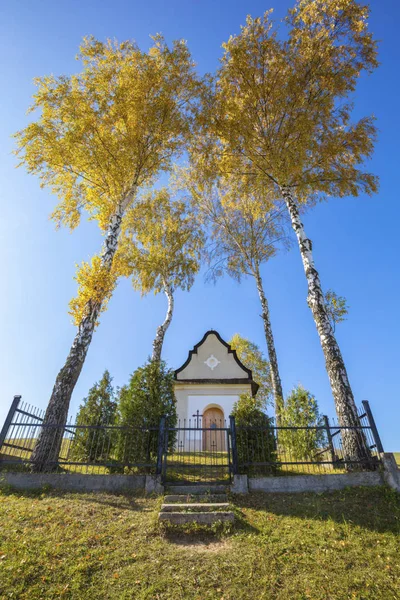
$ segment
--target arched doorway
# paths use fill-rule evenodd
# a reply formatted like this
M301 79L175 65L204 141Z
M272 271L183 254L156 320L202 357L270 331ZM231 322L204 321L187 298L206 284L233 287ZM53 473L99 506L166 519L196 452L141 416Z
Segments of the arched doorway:
M226 435L224 418L224 414L222 409L216 406L212 406L204 411L202 420L203 434L202 447L203 445L203 451L214 452L226 452Z

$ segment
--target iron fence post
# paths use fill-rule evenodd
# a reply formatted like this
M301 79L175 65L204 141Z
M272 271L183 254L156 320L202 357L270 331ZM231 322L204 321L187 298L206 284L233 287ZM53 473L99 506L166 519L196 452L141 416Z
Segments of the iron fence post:
M323 415L323 417L325 425L326 433L327 431L328 446L331 459L332 462L335 463L337 459L334 448L333 443L333 441L330 429L330 425L328 417L329 416Z
M368 401L363 399L362 403L370 425L372 434L376 445L377 451L382 454L384 451L383 447L373 415Z
M162 470L162 462L164 450L165 427L166 423L166 418L164 415L160 420L158 436L158 442L157 461L156 474L161 476Z
M235 417L231 415L229 416L230 426L231 439L232 453L232 469L233 475L238 474L238 458L237 447L236 430Z
M0 450L6 438L7 433L10 425L12 421L13 417L21 399L21 395L15 395L8 413L0 433Z

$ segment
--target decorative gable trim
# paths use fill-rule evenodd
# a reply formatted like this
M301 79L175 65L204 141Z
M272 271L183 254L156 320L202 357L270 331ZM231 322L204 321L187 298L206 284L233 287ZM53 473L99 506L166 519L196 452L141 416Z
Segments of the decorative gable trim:
M205 384L218 385L225 384L233 385L231 384L237 385L250 384L251 386L252 395L255 396L259 388L259 384L254 381L247 378L221 379L181 379L177 380L175 376L176 385L183 384L181 385L191 384L195 385L200 384Z
M210 334L215 335L221 344L227 348L228 354L232 354L235 361L240 368L247 374L247 378L232 380L209 380L215 383L219 382L227 383L236 381L242 383L251 383L252 385L253 394L255 394L259 387L257 383L253 381L252 370L245 367L238 357L236 351L224 340L222 338L218 332L214 330L208 330L201 340L189 352L186 362L179 368L174 371L174 380L183 381L194 383L194 382L199 383L201 381L205 382L207 380L178 380L177 375L188 366L192 358L193 354L197 354L198 349L205 341Z

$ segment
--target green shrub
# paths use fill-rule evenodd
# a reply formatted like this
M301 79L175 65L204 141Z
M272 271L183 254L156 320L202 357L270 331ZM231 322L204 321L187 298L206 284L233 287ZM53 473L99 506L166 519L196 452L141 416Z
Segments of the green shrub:
M174 427L177 421L176 402L174 394L173 371L167 368L165 362L149 361L143 367L139 367L132 375L129 384L120 389L118 407L118 424L123 427L120 432L116 450L116 460L125 463L154 463L157 455L158 445L158 429L161 418L165 416L170 427ZM168 445L173 447L174 439L172 435Z
M275 463L277 459L276 450L276 442L273 427L273 419L269 417L260 409L255 398L247 394L245 394L240 397L239 401L235 403L232 414L235 418L236 428L236 436L239 470L241 472L253 473L260 472L271 472L275 470L275 466L273 464L262 467L253 464L256 463Z
M103 375L102 379L90 389L88 395L80 406L76 420L76 425L90 425L94 426L103 425L112 425L115 423L117 406L115 399L115 394L110 374L107 369ZM101 462L107 460L115 447L116 437L111 435L110 430L101 428L97 429L93 429L85 428L81 429L77 428L70 450L68 454L68 458L76 461L89 462Z
M281 425L284 427L310 427L311 429L288 430L282 429L279 433L279 449L285 453L285 459L304 461L311 461L318 460L317 451L324 446L325 438L325 434L324 430L312 428L323 425L323 420L319 412L317 401L313 395L300 385L293 389L291 393L286 400L285 404L281 417Z

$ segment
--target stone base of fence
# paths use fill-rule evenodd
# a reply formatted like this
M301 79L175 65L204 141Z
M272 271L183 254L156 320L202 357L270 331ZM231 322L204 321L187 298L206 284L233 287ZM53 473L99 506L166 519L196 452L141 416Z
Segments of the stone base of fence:
M40 489L47 486L58 490L69 491L90 492L94 491L109 492L120 492L143 491L149 494L153 493L160 494L164 492L158 478L153 475L122 475L114 474L110 475L80 474L73 473L69 474L53 474L49 473L37 474L36 473L0 472L0 483L6 484L18 489Z
M385 481L383 473L377 472L359 472L361 473L314 475L284 476L270 477L248 477L244 475L235 476L233 484L231 488L232 493L244 494L250 492L285 493L318 492L333 491L343 489L347 487L368 486L368 487L384 485Z
M164 494L164 486L162 485L161 476L159 475L146 475L145 480L145 491L147 495L153 494L160 495Z
M244 474L237 474L239 475L234 475L232 484L231 485L230 490L232 493L239 494L245 494L249 492L249 487L248 476Z
M380 454L384 470L383 474L386 483L391 487L400 493L400 470L397 464L393 453L382 453Z
M368 486L377 486L385 484L382 473L376 472L361 472L357 473L318 475L308 475L273 477L267 477L249 478L248 482L249 492L261 491L266 492L284 492L288 493L305 492L321 492L339 490L347 487Z
M283 476L255 477L249 477L246 475L235 475L231 489L232 493L236 493L241 494L251 492L289 493L304 492L320 492L340 490L348 487L367 486L365 487L378 486L386 484L400 493L400 470L392 453L380 453L383 469L382 471L346 473L341 474Z
M340 474L255 477L249 477L245 475L235 475L231 487L231 493L244 494L250 492L287 493L306 492L320 492L340 490L349 487L365 486L369 487L387 484L400 493L400 471L392 453L380 453L383 467L383 471L345 473ZM159 475L119 475L115 474L107 475L83 474L72 473L68 474L6 472L0 473L0 484L6 484L18 489L40 489L44 487L50 487L58 490L88 492L96 491L107 492L120 492L143 491L147 494L155 494L160 495L165 492Z

